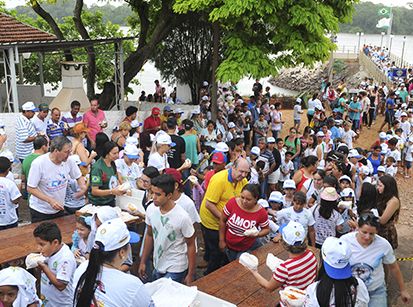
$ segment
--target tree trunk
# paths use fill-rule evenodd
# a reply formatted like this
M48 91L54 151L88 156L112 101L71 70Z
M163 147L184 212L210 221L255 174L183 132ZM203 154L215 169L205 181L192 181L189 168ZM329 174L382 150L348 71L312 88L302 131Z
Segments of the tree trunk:
M93 46L85 48L87 52L88 56L88 60L87 75L86 79L87 83L87 95L90 100L95 94L96 70L96 61L95 50ZM76 4L74 10L74 15L73 20L76 28L83 39L90 39L89 34L83 23L81 15L83 7L83 0L76 0Z
M65 38L63 34L58 25L52 16L46 11L42 8L38 2L39 1L33 1L35 2L31 2L31 6L34 11L44 20L46 21L51 28L57 39L61 40L65 40ZM73 56L71 52L71 50L64 50L65 60L68 61L73 61Z
M220 31L218 23L212 23L213 41L212 65L212 82L211 105L211 110L212 120L216 122L218 111L217 98L218 86L216 78L216 72L218 67L219 61L219 55L220 35Z

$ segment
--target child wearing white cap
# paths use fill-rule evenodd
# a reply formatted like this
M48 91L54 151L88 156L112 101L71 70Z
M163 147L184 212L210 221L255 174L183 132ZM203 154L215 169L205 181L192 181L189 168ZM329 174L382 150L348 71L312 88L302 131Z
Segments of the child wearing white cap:
M344 241L340 239L332 237L328 237L324 243L322 249L322 265L317 277L317 281L310 285L306 290L306 298L304 304L305 307L336 306L343 306L366 307L369 301L369 295L366 287L364 283L361 279L352 276L352 271L350 265L351 250L348 244Z
M278 288L284 288L288 286L293 286L302 290L305 290L315 279L317 272L317 260L313 252L307 249L306 237L307 233L301 224L291 221L282 230L282 244L284 248L288 253L288 259L277 266L270 280L267 280L255 270L251 270L258 283L268 291L273 291ZM281 301L281 306L286 306L282 303Z
M121 267L129 252L130 248L130 243L137 243L140 237L135 233L129 233L126 225L119 217L105 222L97 229L94 247L91 252L89 260L82 263L76 271L74 277L73 284L76 290L72 306L80 307L87 306L123 306L127 307L142 306L153 306L153 303L143 284L139 278L121 271Z
M41 302L36 293L36 278L24 269L19 267L15 267L11 266L0 271L0 306L9 307L35 307L40 306Z

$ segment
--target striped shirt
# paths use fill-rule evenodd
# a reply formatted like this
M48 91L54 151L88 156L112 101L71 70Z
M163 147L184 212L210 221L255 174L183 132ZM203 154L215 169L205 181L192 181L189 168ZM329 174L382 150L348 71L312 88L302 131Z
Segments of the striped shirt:
M63 114L63 115L61 120L66 124L68 128L72 128L78 123L82 122L83 120L83 115L80 113L78 113L74 118L72 115L70 111L68 112Z
M64 134L64 122L59 120L59 122L57 123L53 122L52 119L49 119L47 126L46 133L50 140L51 140L59 136L63 136Z
M36 131L34 126L32 122L22 114L17 118L16 125L16 157L19 159L23 159L33 152L33 142L23 143L27 138L36 136Z
M282 284L282 288L289 286L300 288L298 289L304 290L315 280L317 272L317 260L314 254L310 250L306 250L306 252L299 256L285 261L278 266L275 270L273 274L273 278L278 282Z

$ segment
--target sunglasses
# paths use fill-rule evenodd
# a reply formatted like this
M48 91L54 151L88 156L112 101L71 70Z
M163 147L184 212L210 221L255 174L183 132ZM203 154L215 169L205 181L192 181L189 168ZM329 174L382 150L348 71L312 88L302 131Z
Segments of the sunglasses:
M379 218L372 213L365 213L360 215L359 219L364 222L370 222L374 225L379 225Z

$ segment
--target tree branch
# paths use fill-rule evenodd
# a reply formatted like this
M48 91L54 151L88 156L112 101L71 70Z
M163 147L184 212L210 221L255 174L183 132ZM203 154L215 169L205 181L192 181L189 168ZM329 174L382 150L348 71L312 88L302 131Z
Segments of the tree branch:
M32 8L42 19L46 21L51 28L53 32L59 40L65 40L65 38L61 30L56 22L52 16L46 11L42 8L38 2L39 1L30 1L30 4ZM66 61L73 61L73 57L71 51L72 50L64 50L64 53Z
M94 86L96 79L96 61L95 50L93 45L85 48L87 52L88 56L87 79L87 94L90 100L94 96L95 92ZM83 39L90 39L90 36L86 28L83 23L82 17L81 16L84 4L82 0L76 0L76 4L75 4L73 20L76 28L79 33Z

